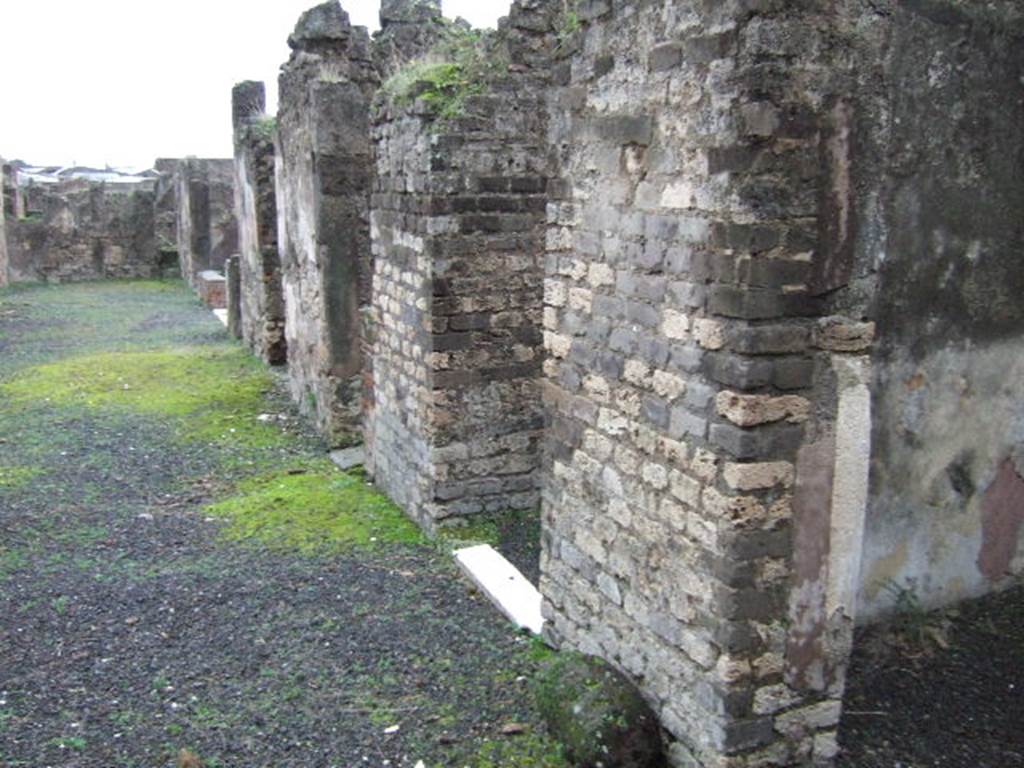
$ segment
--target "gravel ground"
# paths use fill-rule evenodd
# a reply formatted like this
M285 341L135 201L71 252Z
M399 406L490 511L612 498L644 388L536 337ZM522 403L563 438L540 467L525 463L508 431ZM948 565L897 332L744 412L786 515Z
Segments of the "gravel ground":
M837 768L1018 768L1024 765L1024 588L1019 587L959 606L954 611L933 613L906 612L892 623L858 633L846 694L839 740L845 749Z
M545 738L530 705L527 684L541 654L459 579L447 555L426 542L305 554L262 543L225 541L222 522L205 514L208 503L231 492L236 482L276 464L319 460L326 449L291 412L279 391L269 391L260 406L282 426L271 447L184 439L175 418L87 401L19 403L2 388L45 365L109 351L162 350L185 344L215 350L236 348L210 313L198 306L178 283L124 282L0 291L0 728L0 767L171 766L183 748L197 754L206 766L416 766L562 766L555 746Z
M292 411L280 386L268 386L256 404L231 406L241 430L235 440L182 429L187 417L113 405L99 398L60 399L41 389L27 404L10 394L43 365L73 364L84 356L188 348L243 355L217 322L178 283L144 281L0 290L0 768L148 768L172 766L182 748L197 754L206 768L373 766L565 767L530 707L527 684L544 654L465 585L440 547L423 541L304 554L266 541L228 541L226 523L210 516L208 504L237 492L238 484L271 468L319 466L326 448ZM1024 765L1024 589L1015 589L963 606L952 614L907 613L893 625L860 632L839 737L845 750L839 768L1012 768ZM490 520L466 535L491 541L533 580L537 574L538 516L523 513ZM240 427L270 414L273 438ZM156 379L152 395L164 397L171 385ZM221 386L229 396L238 382L227 376ZM80 367L67 369L88 380L94 372Z

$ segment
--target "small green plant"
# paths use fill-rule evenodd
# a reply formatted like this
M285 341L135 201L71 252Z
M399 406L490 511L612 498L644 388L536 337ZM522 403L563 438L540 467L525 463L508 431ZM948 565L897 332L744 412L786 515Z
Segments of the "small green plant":
M39 468L19 466L0 465L0 490L18 488L23 486L44 471Z
M154 692L161 692L168 688L171 684L169 679L163 675L158 675L152 679L151 687Z
M69 604L70 600L67 596L60 596L51 600L51 606L57 614L63 615L66 611Z
M249 136L256 139L267 141L273 141L276 135L276 117L269 115L260 115L247 124L247 131Z
M569 38L581 28L581 21L577 6L576 0L566 0L563 5L563 10L557 28L557 38L559 47L563 46Z
M923 605L918 595L915 580L908 580L906 584L900 584L890 578L882 584L882 589L893 597L893 612L888 624L890 630L889 643L899 647L909 654L929 655L936 650L949 648L949 631L952 625L947 617L939 612L928 611Z

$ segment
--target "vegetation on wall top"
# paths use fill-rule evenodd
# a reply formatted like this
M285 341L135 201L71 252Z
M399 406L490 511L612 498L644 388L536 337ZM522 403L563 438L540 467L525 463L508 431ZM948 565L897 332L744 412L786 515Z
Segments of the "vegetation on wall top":
M436 47L424 58L410 63L397 72L384 83L383 92L392 103L405 106L419 100L428 105L433 113L443 120L458 118L465 114L466 103L470 97L486 92L489 80L507 71L507 59L495 51L493 36L477 30L470 30L452 25L448 39Z

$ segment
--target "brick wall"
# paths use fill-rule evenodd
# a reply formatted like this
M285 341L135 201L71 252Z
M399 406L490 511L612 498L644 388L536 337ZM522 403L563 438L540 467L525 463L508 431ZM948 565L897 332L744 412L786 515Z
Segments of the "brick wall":
M373 201L375 398L370 426L372 462L376 481L415 518L430 529L443 519L490 511L533 508L539 503L537 469L542 419L537 381L540 368L539 331L546 171L540 103L513 80L493 86L502 90L470 98L461 118L439 121L422 102L409 108L385 107L379 114L375 133L377 164Z

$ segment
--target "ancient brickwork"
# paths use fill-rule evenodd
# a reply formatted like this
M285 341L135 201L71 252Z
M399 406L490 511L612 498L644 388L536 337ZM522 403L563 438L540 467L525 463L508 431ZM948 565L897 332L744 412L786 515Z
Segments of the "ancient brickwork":
M276 153L278 236L285 304L290 388L299 405L334 443L358 440L363 370L360 306L369 300L370 258L368 208L371 160L368 119L371 94L376 82L366 28L352 26L337 2L327 2L304 13L288 41L294 52L281 71Z
M265 114L265 90L262 82L246 81L235 86L232 93L235 155L235 212L239 231L238 293L238 332L247 345L270 365L286 363L285 315L277 237L277 216L274 177L274 121Z
M177 214L177 245L182 275L192 287L196 288L196 275L205 270L222 271L227 257L238 250L238 234L234 211L234 164L232 160L189 158L178 161L175 171L175 179Z
M160 265L155 243L153 208L153 191L133 186L71 180L55 184L33 186L29 192L29 209L25 218L8 218L7 225L8 276L11 281L60 281L94 279L106 277L151 277L160 275Z
M812 347L813 317L826 310L816 295L823 251L816 248L820 230L833 226L831 208L819 202L833 183L831 167L819 159L830 116L821 108L835 86L818 65L827 21L810 3L786 10L780 5L682 2L622 7L598 0L578 7L582 28L564 38L552 104L550 143L563 162L548 211L548 259L545 289L546 399L549 412L544 489L542 584L550 639L608 658L639 680L673 738L673 761L679 765L780 765L828 761L834 752L851 609L829 581L829 520L794 518L797 449L828 434L835 417L835 383L827 358ZM818 548L795 560L794 541ZM805 622L788 636L790 615ZM832 453L821 460L831 470Z
M521 78L504 77L489 83L489 93L468 97L461 116L440 120L424 100L409 107L386 105L380 110L374 135L377 151L372 224L375 261L373 351L375 397L368 429L372 467L376 481L415 518L430 529L443 520L497 510L534 508L538 503L538 450L542 424L539 393L543 228L547 178L543 112L535 87Z

